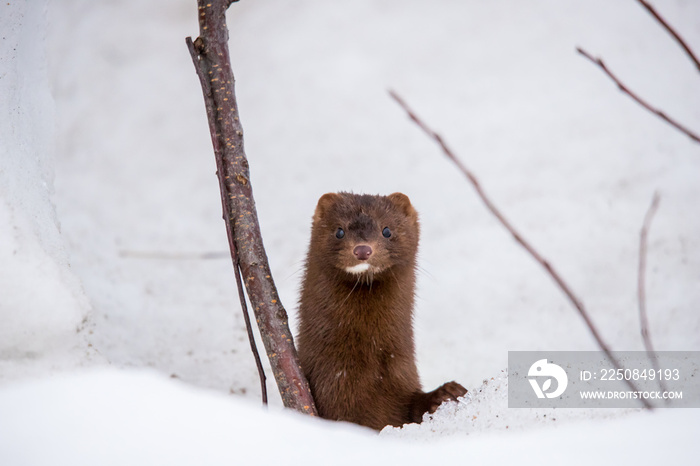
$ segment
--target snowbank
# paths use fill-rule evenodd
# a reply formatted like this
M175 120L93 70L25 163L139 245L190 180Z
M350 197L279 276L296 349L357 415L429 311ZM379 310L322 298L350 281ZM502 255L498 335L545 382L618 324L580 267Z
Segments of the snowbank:
M555 428L562 424L577 423L584 420L595 420L600 421L638 413L641 410L625 409L514 409L508 407L508 377L506 369L495 376L484 380L480 387L470 388L465 398L458 403L442 404L433 415L425 414L422 424L408 424L400 428L387 427L382 431L382 435L413 441L433 440L450 436L463 436L482 433L509 432L524 431L546 427Z
M0 125L0 262L0 380L32 374L48 374L56 367L72 367L82 360L80 329L88 309L87 301L78 282L69 269L63 242L52 202L54 163L54 103L49 91L46 57L46 1L4 2L0 7L0 28L3 32L0 54L3 69L0 78L0 101L3 107Z
M638 413L625 418L604 422L589 420L578 424L519 432L504 431L449 438L443 441L418 443L390 438L356 426L320 420L289 412L267 411L243 399L201 390L151 373L100 371L0 388L0 457L6 466L33 465L151 465L288 464L309 466L373 464L520 464L524 465L567 464L684 464L697 453L696 439L700 426L700 418L694 410L672 410L654 413Z

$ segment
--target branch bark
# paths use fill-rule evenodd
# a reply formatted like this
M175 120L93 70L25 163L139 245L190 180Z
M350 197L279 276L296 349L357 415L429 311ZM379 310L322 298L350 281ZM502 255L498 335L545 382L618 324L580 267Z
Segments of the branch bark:
M630 97L647 110L654 114L686 135L696 142L700 143L700 136L688 128L682 125L673 119L669 117L663 112L652 106L643 99L633 92L614 75L600 58L595 58L587 52L578 46L576 51L585 57L600 68L609 78L615 82L619 89Z
M225 13L232 0L198 0L198 9L200 36L193 42L189 36L186 40L202 88L216 161L223 212L234 269L241 274L283 402L285 406L312 415L317 414L308 383L301 370L289 327L287 314L281 303L273 280L262 240L250 179L248 162L243 145L243 133L235 96L234 77L230 64L228 45L228 34ZM241 304L245 306L242 286L239 285Z
M540 264L563 292L581 316L599 347L617 370L621 367L600 335L584 307L583 303L572 291L568 285L550 263L540 254L534 248L511 224L485 193L475 175L468 169L448 146L440 135L426 125L398 94L392 91L388 91L391 96L406 112L411 120L431 138L438 143L444 153L458 168L469 181L486 207L508 231L513 237L532 257L536 262ZM638 391L632 381L625 380L632 391ZM640 399L646 408L653 409L646 399Z

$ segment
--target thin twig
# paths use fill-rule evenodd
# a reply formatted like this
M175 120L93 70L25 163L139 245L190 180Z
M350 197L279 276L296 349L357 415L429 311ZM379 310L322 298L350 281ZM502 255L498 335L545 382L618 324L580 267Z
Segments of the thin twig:
M223 213L223 218L226 223L227 236L241 308L244 318L247 334L258 372L261 388L261 396L263 405L267 405L266 377L254 336L247 306L241 278L240 265L234 235L234 228L226 214L232 210L227 201L229 197L224 183L219 182ZM216 118L216 112L211 92L211 83L206 77L202 68L199 64L199 54L191 38L187 36L186 44L193 60L205 97L205 107L211 123L211 118ZM217 175L223 173L223 156L215 153L217 165ZM199 43L202 49L203 44Z
M170 260L201 260L224 259L230 257L230 252L219 252L187 253L182 252L180 253L153 251L121 250L119 252L119 257L130 258L147 259Z
M680 131L688 136L694 141L700 143L700 137L691 130L669 117L663 112L652 106L632 91L624 84L611 72L600 58L595 58L578 46L576 51L598 66L610 79L614 81L620 90L625 93L643 107Z
M646 351L656 372L659 373L659 364L651 340L649 332L648 318L646 308L646 295L645 291L646 269L646 264L648 237L648 233L654 216L659 206L660 198L658 192L655 192L651 203L645 215L640 234L639 259L638 282L638 299L640 323L641 333ZM667 391L662 378L659 378L659 384L662 391Z
M647 2L643 0L638 0L638 2L665 28L684 50L699 71L700 71L700 61L683 39L665 19Z
M261 395L263 405L268 405L268 400L266 382L266 377L259 352L255 341L248 309L246 303L244 291L241 278L240 265L234 242L231 247L231 256L234 267L235 278L240 302L244 318L247 333L251 349L253 353L258 373L261 386Z
M308 382L301 369L288 322L288 315L281 302L273 279L262 239L250 178L250 171L243 143L243 129L240 121L235 92L235 79L231 68L228 46L228 30L226 24L226 11L232 0L197 0L200 36L194 41L190 38L185 39L201 84L217 168L223 214L242 307L246 310L242 286L246 289L284 406L312 415L317 413Z
M459 169L470 182L487 208L510 233L513 237L546 271L564 293L579 313L600 348L605 354L616 369L621 369L620 365L612 354L608 346L603 340L584 307L583 303L577 298L568 285L550 263L539 254L529 242L518 232L493 203L483 190L475 175L462 163L448 146L440 135L426 125L406 103L406 102L393 91L388 91L391 96L406 112L411 120L419 126L425 133L439 144L445 154ZM632 381L625 380L627 384L633 391L637 391ZM642 403L648 410L652 408L647 400L641 399Z

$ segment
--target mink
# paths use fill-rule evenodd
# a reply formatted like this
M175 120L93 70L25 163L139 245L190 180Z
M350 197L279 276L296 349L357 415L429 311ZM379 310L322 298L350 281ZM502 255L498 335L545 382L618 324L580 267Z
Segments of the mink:
M309 382L319 415L323 418L352 422L378 430L388 425L397 426L422 420L424 412L433 412L444 401L455 400L467 392L459 383L449 382L430 392L423 392L416 367L413 331L413 315L416 274L416 257L419 239L419 217L407 196L401 193L394 193L387 196L354 194L341 192L324 194L318 202L313 218L310 241L299 300L299 331L297 341L300 364Z

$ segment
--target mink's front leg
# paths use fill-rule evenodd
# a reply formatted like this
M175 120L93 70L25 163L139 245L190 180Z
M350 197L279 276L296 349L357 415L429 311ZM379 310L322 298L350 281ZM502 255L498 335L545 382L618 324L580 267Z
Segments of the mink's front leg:
M414 394L411 401L410 412L411 422L422 423L423 414L427 412L433 414L439 405L446 401L456 401L458 397L464 396L467 392L466 388L454 381L446 383L434 390L426 393L420 392Z

